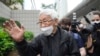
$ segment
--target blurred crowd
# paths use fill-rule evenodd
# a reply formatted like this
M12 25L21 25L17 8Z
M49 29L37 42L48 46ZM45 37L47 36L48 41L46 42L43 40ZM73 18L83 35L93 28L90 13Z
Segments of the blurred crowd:
M77 21L76 19L72 19L65 17L62 18L59 23L59 26L63 29L71 33L76 41L78 45L78 46L81 56L100 56L100 11L93 11L93 13L92 11L93 15L91 19L90 18L90 22L89 19L88 18L84 16L84 17L87 23L89 21L89 24L85 24L81 21Z

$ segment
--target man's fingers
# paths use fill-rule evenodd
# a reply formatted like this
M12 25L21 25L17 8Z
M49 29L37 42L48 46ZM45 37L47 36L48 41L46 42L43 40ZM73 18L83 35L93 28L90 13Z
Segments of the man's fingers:
M8 32L10 35L10 30L9 30L6 28L4 28L4 31Z
M12 26L15 27L17 26L14 20L10 19L9 21Z
M12 26L10 25L8 21L7 20L4 24L3 22L3 25L6 29L11 30Z
M7 21L3 24L5 28L8 28L6 29L10 30L14 27L18 27L15 22L15 21L10 19L10 20Z
M21 29L25 30L24 29L24 28L21 24Z

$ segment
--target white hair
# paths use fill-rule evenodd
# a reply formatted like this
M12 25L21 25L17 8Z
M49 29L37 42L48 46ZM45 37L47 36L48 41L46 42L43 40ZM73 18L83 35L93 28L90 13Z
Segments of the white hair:
M58 17L58 15L56 11L48 9L44 9L46 10L41 11L39 15L39 16L43 14L45 14L49 16L51 16L52 19L57 19Z

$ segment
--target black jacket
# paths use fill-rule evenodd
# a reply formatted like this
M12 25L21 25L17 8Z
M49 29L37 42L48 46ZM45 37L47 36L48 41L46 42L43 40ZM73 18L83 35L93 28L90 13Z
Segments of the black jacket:
M67 32L59 28L58 29L56 33L56 34L49 36L47 36L47 37L42 34L41 34L34 39L35 40L30 43L27 43L24 39L22 42L18 43L16 43L16 45L20 55L23 56L37 56L37 54L40 54L40 56L80 56L80 55L77 45L75 41L71 35L72 34L70 34Z
M94 43L93 41L94 50L92 56L100 56L100 31L96 31L98 32L95 32L91 35L93 35Z

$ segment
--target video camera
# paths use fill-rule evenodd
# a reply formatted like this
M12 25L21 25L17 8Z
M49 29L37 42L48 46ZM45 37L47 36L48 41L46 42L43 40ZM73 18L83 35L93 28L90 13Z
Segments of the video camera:
M73 18L71 24L71 31L73 32L77 32L77 27L80 23L81 22L77 21L76 17L76 13L74 12L73 14Z
M71 24L72 28L73 28L77 29L75 28L81 23L79 21L75 20L73 20Z
M72 19L71 25L72 29L71 27L72 32L77 32L77 28L80 23L80 22L75 19L73 21Z
M75 11L73 14L73 18L71 24L71 31L75 33L79 32L77 30L77 28L80 23L77 19Z

